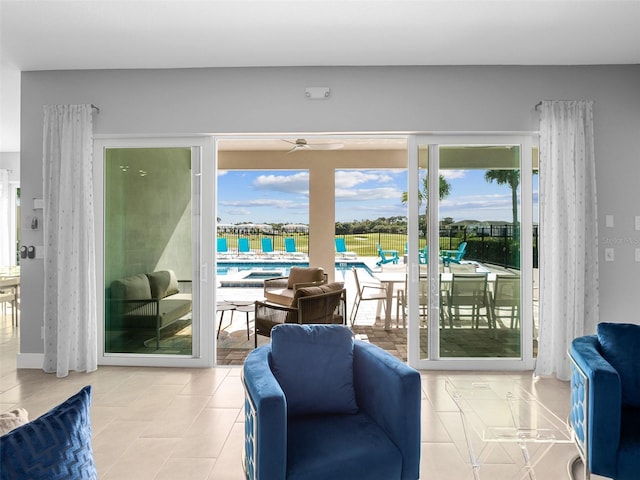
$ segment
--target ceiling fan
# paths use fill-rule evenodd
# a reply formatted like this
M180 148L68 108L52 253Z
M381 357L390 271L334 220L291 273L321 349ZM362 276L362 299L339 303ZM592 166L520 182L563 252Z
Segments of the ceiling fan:
M344 144L340 143L308 143L306 139L299 138L294 141L282 140L294 146L286 153L290 153L289 154L304 150L335 150L344 148Z

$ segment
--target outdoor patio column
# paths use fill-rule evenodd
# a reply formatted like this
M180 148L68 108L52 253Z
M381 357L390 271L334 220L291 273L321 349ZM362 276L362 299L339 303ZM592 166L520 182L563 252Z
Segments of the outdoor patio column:
M335 280L335 245L334 241L335 231L335 173L334 168L327 168L327 162L312 162L309 169L309 266L321 266L328 275L329 283Z

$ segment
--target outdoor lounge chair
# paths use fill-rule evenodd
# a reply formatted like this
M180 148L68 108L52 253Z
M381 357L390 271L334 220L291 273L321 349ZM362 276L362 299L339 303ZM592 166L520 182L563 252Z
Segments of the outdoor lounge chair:
M383 250L380 244L377 244L377 248L380 259L376 263L377 266L380 266L384 264L390 263L397 264L399 260L398 251L396 250Z
M256 253L250 249L250 246L249 239L244 237L238 239L238 252L240 256L255 256Z
M463 242L459 244L459 245L457 250L441 250L440 254L444 265L447 266L452 262L457 264L461 263L466 251L467 242Z
M251 352L244 363L242 378L245 394L243 463L246 477L254 480L317 479L346 480L360 479L375 480L417 480L420 474L420 434L421 378L418 372L376 345L352 338L352 332L344 325L279 325L274 328L272 342Z
M231 253L228 249L228 245L227 238L222 237L218 237L217 242L216 253L218 257L227 257L231 255Z
M346 291L343 284L339 282L300 288L296 290L290 306L279 305L269 302L256 301L255 306L255 345L257 348L257 335L270 336L272 328L277 325L287 323L310 324L344 324L346 320Z
M357 258L357 252L347 251L345 240L344 238L335 238L336 253L338 257L347 258Z
M292 237L288 237L284 239L285 247L285 251L288 256L296 258L306 256L306 254L302 252L298 252L296 246L295 239Z
M426 265L428 262L428 246L424 246L423 249L418 252L418 255L419 263L422 264Z
M274 251L272 238L268 237L264 237L261 239L262 253L263 256L272 258L280 255L280 252L278 252Z

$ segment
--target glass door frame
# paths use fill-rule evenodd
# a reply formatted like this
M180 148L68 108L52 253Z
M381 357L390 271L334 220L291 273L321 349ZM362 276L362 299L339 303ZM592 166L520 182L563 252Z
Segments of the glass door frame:
M440 313L439 297L440 293L439 276L435 275L429 276L428 339L428 358L420 358L420 323L416 314L409 314L407 338L408 346L408 363L415 368L426 370L500 370L521 371L534 369L533 344L533 269L532 220L533 216L532 167L532 151L536 135L529 133L497 134L480 133L466 134L409 135L408 142L408 271L409 276L408 287L409 312L419 312L418 214L419 164L419 147L429 145L429 172L439 172L439 147L445 145L468 145L472 146L495 145L519 145L521 153L520 230L521 300L520 358L441 358L439 329ZM439 175L430 175L428 207L429 216L428 245L439 245ZM428 265L439 265L439 248L429 248Z
M105 292L104 271L105 246L104 241L104 199L105 153L108 148L190 148L192 161L192 282L194 295L192 310L193 348L191 356L126 354L105 352L104 331L104 292L98 302L98 365L171 367L213 367L216 358L214 337L215 301L215 279L207 273L213 269L210 259L214 258L213 243L214 220L210 218L211 207L214 203L214 158L213 137L209 135L177 137L128 137L105 135L95 135L93 149L94 168L93 172L96 243L96 282L98 291Z

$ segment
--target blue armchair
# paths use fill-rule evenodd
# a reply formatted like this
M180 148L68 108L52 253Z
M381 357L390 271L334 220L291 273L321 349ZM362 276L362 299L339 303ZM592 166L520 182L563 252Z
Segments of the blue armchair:
M573 339L569 351L571 362L571 404L570 423L575 435L575 439L586 468L589 472L619 480L637 480L640 470L640 368L640 325L626 324L600 323L596 334Z
M303 480L318 479L349 480L360 478L371 480L415 480L419 477L421 380L418 372L375 345L355 340L346 325L303 325L287 324L273 327L271 344L260 347L249 354L243 366L243 380L245 391L245 449L243 461L247 478L261 480Z

